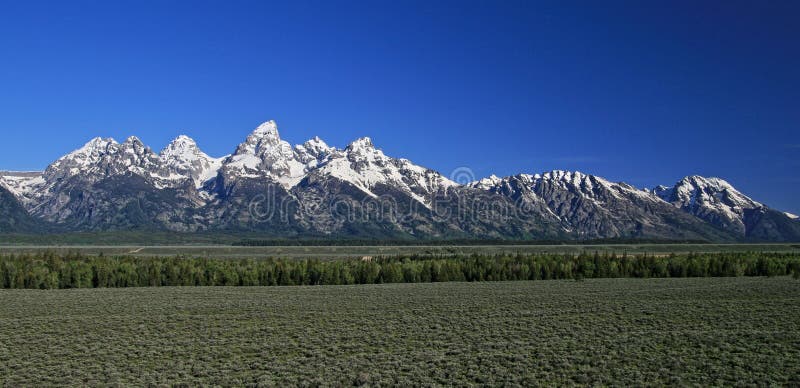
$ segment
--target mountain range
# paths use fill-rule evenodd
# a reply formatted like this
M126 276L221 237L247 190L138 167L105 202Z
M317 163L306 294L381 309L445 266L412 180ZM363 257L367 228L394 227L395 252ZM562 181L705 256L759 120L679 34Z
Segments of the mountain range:
M182 134L157 154L134 136L121 143L109 138L96 138L52 163L42 172L0 172L0 233L47 233L101 231L245 232L274 237L399 238L435 239L440 238L579 240L612 238L725 241L800 241L800 221L793 215L777 211L744 195L722 179L688 175L673 185L647 190L578 172L560 171L463 181L399 158L388 157L366 137L355 140L343 149L333 148L317 137L295 146L281 139L274 120L259 125L231 154L217 159L204 153L192 139Z

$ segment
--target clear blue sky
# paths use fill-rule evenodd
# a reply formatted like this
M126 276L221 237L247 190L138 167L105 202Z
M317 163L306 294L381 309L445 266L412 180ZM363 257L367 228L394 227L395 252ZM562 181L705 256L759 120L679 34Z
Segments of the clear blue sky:
M206 152L218 156L229 153L261 121L276 119L283 137L294 144L316 135L339 147L366 134L389 155L404 157L447 174L456 167L469 166L480 176L564 169L579 170L642 187L673 183L686 174L721 176L754 198L779 209L800 212L800 1L687 1L573 2L503 1L423 1L312 2L222 1L3 1L0 10L0 169L39 169L96 135L123 139L135 134L157 151L181 132L194 137Z

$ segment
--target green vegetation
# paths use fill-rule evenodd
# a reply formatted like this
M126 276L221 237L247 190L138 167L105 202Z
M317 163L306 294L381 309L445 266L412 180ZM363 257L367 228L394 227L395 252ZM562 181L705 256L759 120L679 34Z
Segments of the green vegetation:
M483 385L746 386L800 386L800 282L787 277L632 279L593 279L580 282L567 281L400 284L310 287L180 287L62 290L0 290L0 386L107 385L217 385L222 386Z
M763 276L800 275L800 254L786 253L728 253L671 255L655 256L600 253L573 255L474 255L461 257L445 256L365 257L361 260L237 259L220 259L173 257L155 257L151 258L88 256L74 254L63 256L49 252L36 255L14 255L0 256L0 288L34 288L43 289L68 288L170 286L261 286L334 285L466 281L470 282L633 277L637 278Z

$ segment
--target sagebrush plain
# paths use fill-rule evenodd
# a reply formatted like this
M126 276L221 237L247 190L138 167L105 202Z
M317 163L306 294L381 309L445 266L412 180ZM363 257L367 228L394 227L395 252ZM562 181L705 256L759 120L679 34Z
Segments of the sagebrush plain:
M0 290L0 385L177 385L317 386L388 385L666 385L800 385L800 281L785 277L553 280L543 281L279 287L177 287L55 290Z

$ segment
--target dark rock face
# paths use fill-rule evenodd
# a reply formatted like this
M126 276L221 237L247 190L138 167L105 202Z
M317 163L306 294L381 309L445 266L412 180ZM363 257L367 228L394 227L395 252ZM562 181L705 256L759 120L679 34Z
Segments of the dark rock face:
M0 233L29 233L42 231L45 228L43 224L29 215L25 209L11 192L0 186Z

